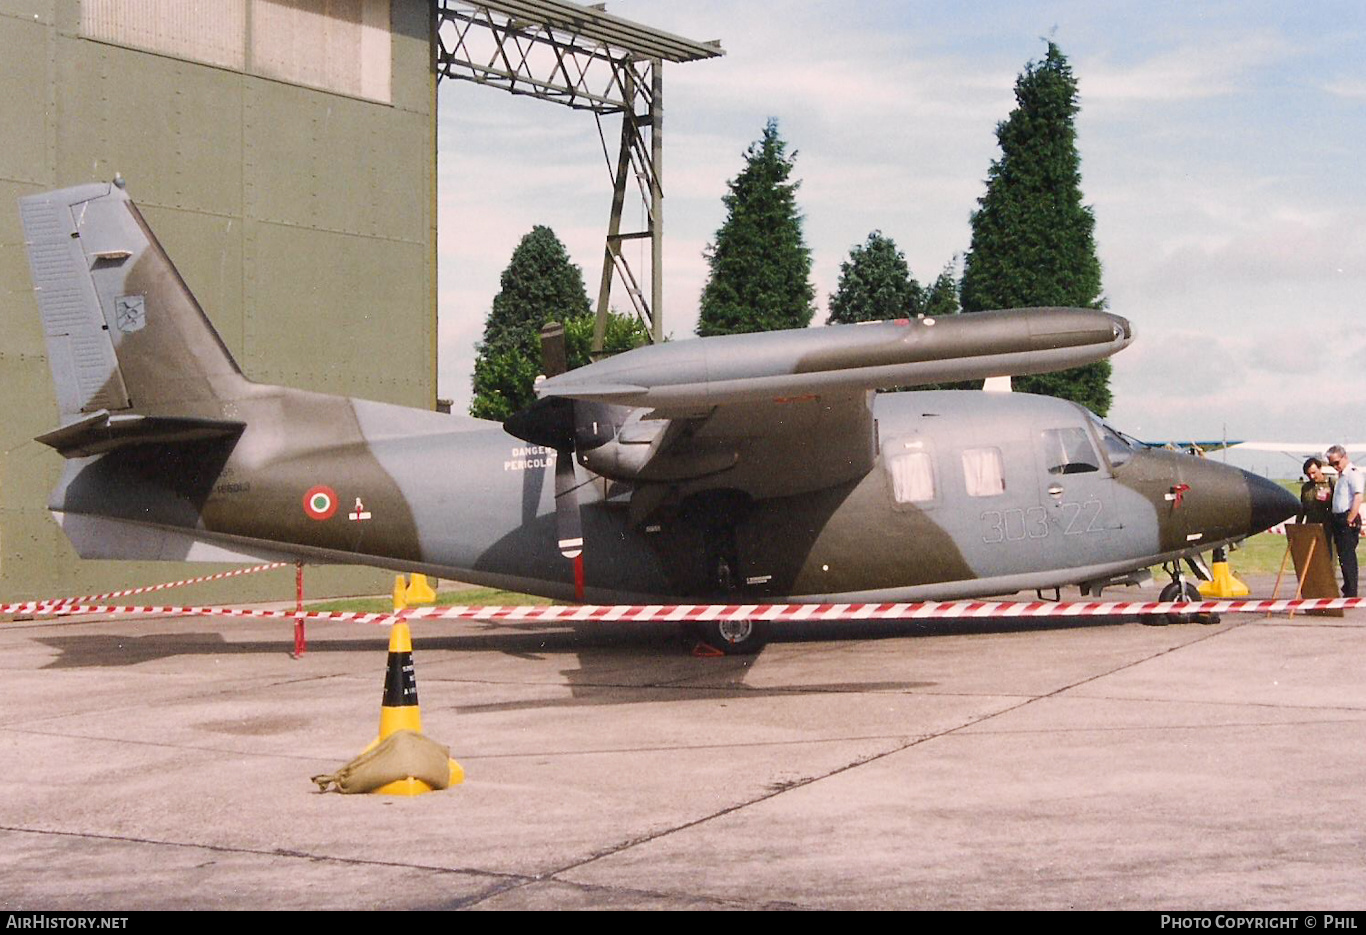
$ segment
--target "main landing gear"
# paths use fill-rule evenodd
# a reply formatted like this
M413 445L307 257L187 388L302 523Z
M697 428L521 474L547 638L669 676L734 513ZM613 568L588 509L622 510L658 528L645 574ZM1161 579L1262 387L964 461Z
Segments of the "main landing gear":
M700 513L703 525L702 532L707 573L707 587L717 602L738 604L742 590L742 577L737 534L737 518L745 514L749 506L747 501L718 490L709 500L697 500L693 505ZM767 641L768 627L764 621L735 620L698 621L691 626L690 635L695 639L727 655L745 655L757 653Z
M721 621L698 622L691 625L694 638L728 655L750 655L758 652L767 641L767 627L764 622L751 620L727 620Z

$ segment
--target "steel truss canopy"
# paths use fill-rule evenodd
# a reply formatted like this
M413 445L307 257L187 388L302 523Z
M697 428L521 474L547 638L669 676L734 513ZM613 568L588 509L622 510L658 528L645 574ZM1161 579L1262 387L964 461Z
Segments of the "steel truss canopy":
M441 76L469 80L603 114L627 111L638 99L639 92L626 86L623 71L631 63L694 61L724 55L718 42L696 42L610 15L600 8L557 0L438 0L438 69Z
M560 0L435 0L437 35L437 69L439 77L466 80L592 112L598 116L622 114L621 139L615 166L603 140L614 185L592 350L601 352L614 271L620 278L637 314L654 341L662 340L662 272L663 192L662 175L663 63L695 61L724 55L718 42L698 42L610 15L599 5L590 7ZM619 228L629 176L634 176L648 214L644 231L623 233ZM648 298L620 248L625 239L651 240L650 291Z

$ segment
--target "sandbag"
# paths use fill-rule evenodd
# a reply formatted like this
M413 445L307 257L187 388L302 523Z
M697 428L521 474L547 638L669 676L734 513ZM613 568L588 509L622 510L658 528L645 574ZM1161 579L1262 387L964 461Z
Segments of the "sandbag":
M409 730L398 730L372 748L364 752L332 774L322 774L312 777L321 792L327 792L332 785L343 794L366 793L392 782L409 778L417 779L436 789L446 789L450 784L449 749L420 733Z

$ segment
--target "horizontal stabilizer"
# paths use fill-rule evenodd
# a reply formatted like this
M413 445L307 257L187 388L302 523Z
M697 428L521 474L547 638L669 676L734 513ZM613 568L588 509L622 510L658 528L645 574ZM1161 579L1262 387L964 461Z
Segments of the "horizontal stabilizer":
M245 426L241 422L182 417L147 416L132 414L112 414L105 409L34 439L53 448L67 458L79 458L103 454L116 449L137 445L182 443L239 436Z

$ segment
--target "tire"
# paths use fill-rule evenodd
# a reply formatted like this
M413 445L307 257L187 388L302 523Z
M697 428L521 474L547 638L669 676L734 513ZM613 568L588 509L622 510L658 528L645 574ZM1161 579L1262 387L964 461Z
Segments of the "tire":
M1194 601L1200 601L1204 600L1197 587L1189 581L1185 581L1179 584L1175 582L1170 583L1160 592L1159 600L1163 602L1183 600ZM1165 616L1168 623L1187 623L1194 622L1204 624L1216 624L1220 622L1219 615L1206 613L1186 614L1170 613Z
M746 655L758 652L767 641L767 628L763 622L751 620L739 620L735 621L715 621L696 624L694 630L697 639L728 655Z

